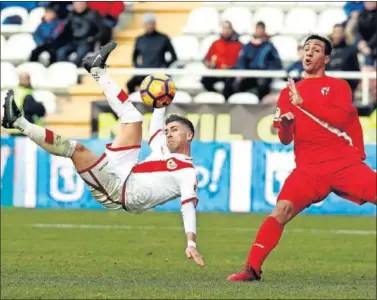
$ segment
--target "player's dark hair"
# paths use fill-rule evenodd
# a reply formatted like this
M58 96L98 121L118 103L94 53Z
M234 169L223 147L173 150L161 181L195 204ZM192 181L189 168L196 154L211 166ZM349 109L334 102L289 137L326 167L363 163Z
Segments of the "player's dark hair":
M319 40L323 42L324 42L325 46L325 55L331 55L332 49L333 48L331 43L330 40L325 37L319 35L313 34L312 34L305 40L304 45L310 40Z
M168 116L165 121L165 125L167 125L170 123L174 122L178 122L184 125L189 128L189 129L192 133L194 137L195 133L195 130L193 125L191 121L184 117L179 115L173 114L169 116Z

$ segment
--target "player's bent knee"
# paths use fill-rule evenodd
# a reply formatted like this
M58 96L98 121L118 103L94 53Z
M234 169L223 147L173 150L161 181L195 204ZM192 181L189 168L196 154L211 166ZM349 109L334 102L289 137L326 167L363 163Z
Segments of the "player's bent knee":
M296 214L296 210L294 205L291 201L287 200L281 200L277 202L277 204L271 214L279 223L283 225L290 221Z
M74 153L73 154L71 158L73 163L78 171L80 171L87 168L92 165L97 161L99 157L94 153L82 144L78 142L77 142Z

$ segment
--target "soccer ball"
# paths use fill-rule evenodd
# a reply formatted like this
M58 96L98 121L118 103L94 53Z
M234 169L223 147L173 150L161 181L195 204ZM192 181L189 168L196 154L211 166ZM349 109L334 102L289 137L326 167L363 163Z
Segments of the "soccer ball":
M174 83L171 78L165 75L156 74L150 75L145 78L141 84L140 88L140 92L141 98L146 105L151 106L155 108L159 108L167 106L173 101L176 92L176 88Z

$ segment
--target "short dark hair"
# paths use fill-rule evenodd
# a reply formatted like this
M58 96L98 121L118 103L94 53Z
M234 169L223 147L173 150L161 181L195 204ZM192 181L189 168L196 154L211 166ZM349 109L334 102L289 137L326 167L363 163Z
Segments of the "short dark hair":
M264 30L266 26L264 22L263 21L259 21L256 23L256 27L260 27L258 26L263 27Z
M324 42L325 46L325 55L331 55L332 49L332 45L330 41L330 40L325 37L316 34L312 34L305 40L304 45L310 40L319 40L323 42Z
M195 130L193 125L191 121L184 117L179 115L173 114L169 116L168 116L165 121L165 125L167 125L170 123L174 122L178 122L186 126L192 133L194 137L195 133Z

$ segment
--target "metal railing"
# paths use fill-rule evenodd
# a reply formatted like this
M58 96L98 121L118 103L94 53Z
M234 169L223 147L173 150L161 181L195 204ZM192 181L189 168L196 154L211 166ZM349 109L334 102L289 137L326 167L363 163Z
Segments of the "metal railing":
M287 72L283 70L276 71L256 70L224 70L202 69L155 68L109 68L110 74L129 75L139 75L160 74L164 74L172 76L198 76L221 77L243 77L266 78L283 79L288 76ZM344 79L357 79L362 81L362 104L366 106L369 102L369 81L372 79L376 79L376 72L355 72L333 71L328 71L326 74L333 77ZM77 74L82 75L88 74L84 69L79 69ZM291 72L289 76L298 76L297 72L293 74Z

